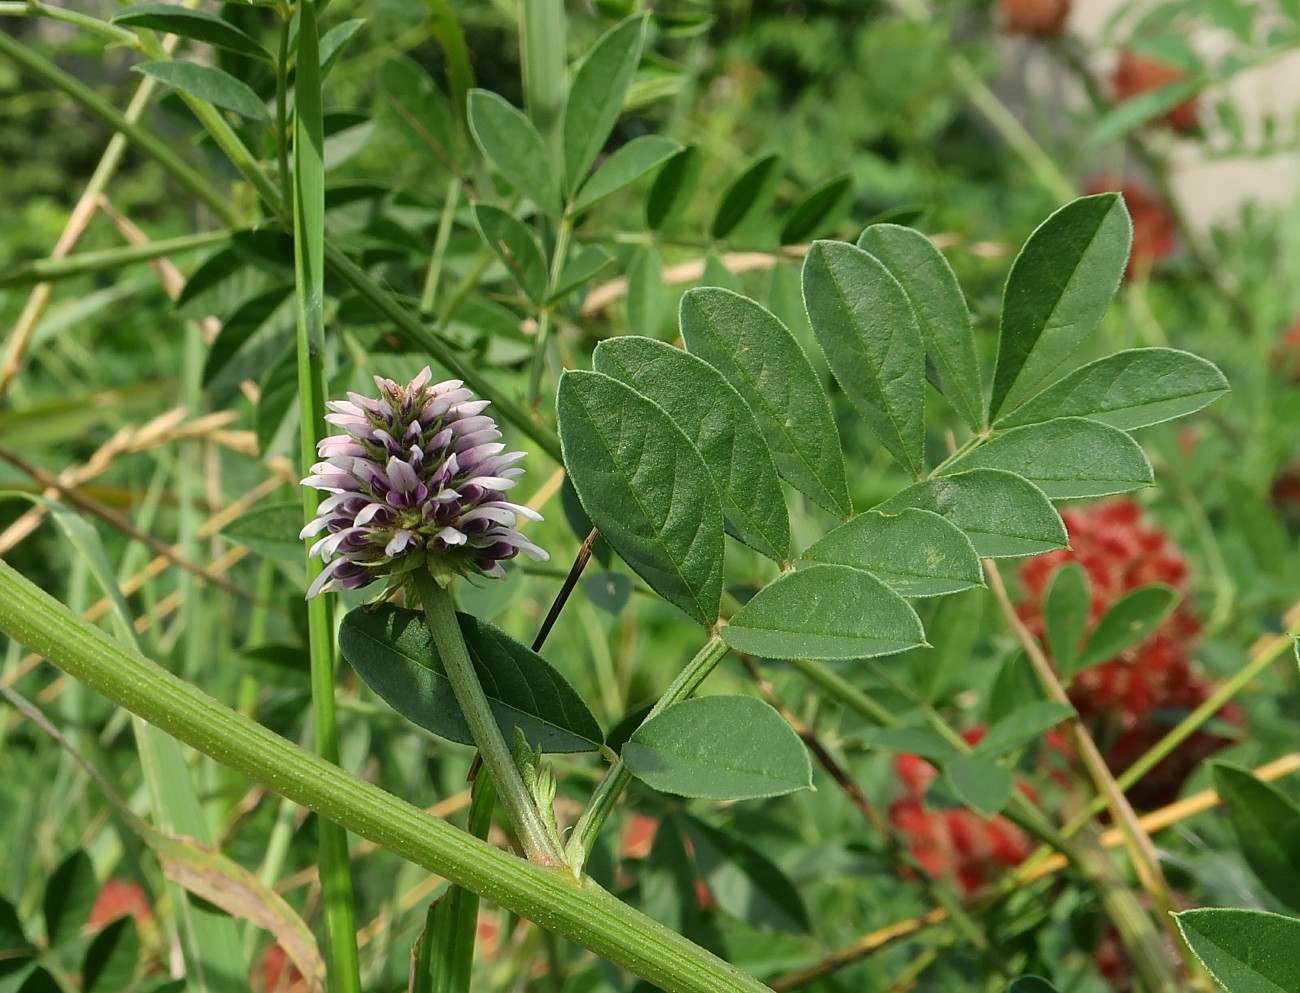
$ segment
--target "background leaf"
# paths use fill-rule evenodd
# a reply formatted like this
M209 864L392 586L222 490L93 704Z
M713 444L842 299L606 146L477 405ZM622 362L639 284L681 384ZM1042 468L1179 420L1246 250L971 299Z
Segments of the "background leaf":
M849 175L842 175L827 181L803 196L791 209L783 223L780 236L781 245L797 244L833 225L852 200L853 188L853 178Z
M98 885L90 858L84 851L76 850L64 859L47 881L44 895L43 908L48 946L55 948L62 947L75 939L88 918L98 890Z
M945 475L980 467L1012 471L1035 483L1051 500L1102 496L1129 491L1153 484L1154 477L1150 463L1140 446L1125 432L1087 418L1069 417L1007 430L950 462L944 469Z
M566 468L585 509L604 538L655 591L703 625L712 625L718 617L722 586L723 532L722 504L710 472L696 448L665 411L621 382L597 372L567 372L561 379L557 399L559 430Z
M1091 609L1091 597L1088 577L1082 566L1076 561L1064 563L1054 574L1045 598L1043 614L1047 645L1061 673L1077 672L1077 662L1087 630Z
M167 3L138 4L119 11L111 19L114 24L135 28L141 28L173 34L210 44L229 51L270 61L273 57L267 49L233 24L207 11L185 8Z
M129 988L139 960L140 942L134 921L129 915L113 921L97 934L87 949L82 962L82 993L118 993Z
M909 506L934 511L958 526L969 536L978 554L983 558L999 558L1029 555L1069 547L1064 524L1041 489L1022 477L999 469L976 469L948 476L934 478L908 487L874 509L883 513L896 513Z
M632 183L669 159L682 148L677 142L659 135L641 135L617 149L581 187L570 211L576 213L585 210Z
M760 851L732 834L710 826L693 817L681 817L684 833L691 843L692 856L709 891L723 911L761 930L806 933L809 926L807 912L799 892L781 870Z
M905 508L896 514L864 513L833 529L804 552L803 558L818 562L850 566L870 572L899 594L906 597L939 596L983 584L981 561L971 541L959 527L933 511Z
M473 216L485 243L503 263L510 275L529 299L539 304L545 299L548 278L546 262L540 245L531 229L509 212L488 203L480 203L473 206Z
M1181 417L1203 408L1228 392L1228 381L1213 363L1187 352L1165 348L1128 349L1087 364L1070 373L998 422L1005 427L1047 421L1060 417L1076 416L1087 417L1126 431Z
M985 401L970 312L956 276L945 257L924 234L913 229L892 224L876 224L867 228L858 240L858 247L879 260L903 289L918 320L927 356L938 372L940 387L948 402L971 430L979 432L986 424Z
M1259 780L1248 770L1221 761L1212 764L1213 781L1242 854L1259 880L1283 905L1300 913L1300 808L1273 786Z
M1043 700L1028 705L996 722L975 746L974 754L988 758L995 758L1009 753L1037 739L1073 714L1074 710L1071 706L1051 700Z
M646 200L645 213L647 226L652 230L659 230L681 212L688 203L697 188L702 165L702 156L697 146L689 145L667 160L659 170Z
M748 406L719 372L702 360L665 343L638 336L625 336L603 341L593 353L596 370L619 379L663 408L699 451L712 474L723 501L724 518L728 532L778 563L784 560L789 553L789 523L776 466Z
M830 404L819 379L795 338L777 318L754 301L727 290L710 287L687 291L681 303L681 331L688 351L700 357L722 373L750 407L770 447L779 473L787 482L836 515L847 516L851 510L842 451Z
M770 204L781 175L783 160L779 153L772 153L758 159L752 164L727 187L716 211L710 229L710 236L715 239L725 239L749 218L761 215Z
M754 799L781 795L811 787L811 764L803 743L782 717L765 702L745 696L711 696L676 702L640 726L622 750L622 756L632 774L656 790L677 795L710 800Z
M1170 613L1181 597L1177 590L1168 586L1153 584L1132 591L1111 605L1099 620L1078 660L1076 670L1065 670L1065 674L1072 674L1113 659L1122 652L1142 642Z
M550 158L540 135L528 117L497 94L481 89L475 89L469 92L468 112L471 131L482 152L508 183L550 217L558 217L561 212L559 184L551 169Z
M524 732L530 745L546 752L573 752L594 750L604 741L598 723L572 687L543 658L490 623L459 612L458 619L473 663L504 736L513 741L516 726ZM442 737L464 744L474 743L442 667L435 645L420 613L386 604L373 610L359 609L347 613L340 630L340 651L371 689L409 720Z
M645 31L645 17L633 17L612 28L597 41L577 68L570 88L564 113L563 132L564 161L569 190L578 189L613 129L622 110L625 96L639 63Z
M183 60L144 61L133 66L133 70L152 77L171 87L183 91L221 108L232 111L258 123L269 123L271 118L265 104L248 85L220 69Z
M1001 811L1011 799L1014 791L1014 781L1010 772L996 762L981 755L959 755L944 764L943 771L943 781L961 801L985 817L991 817Z
M758 656L789 659L857 659L898 653L924 643L924 634L919 618L908 602L871 574L841 565L814 565L783 576L756 593L720 632L723 640L734 649Z
M998 354L990 410L994 420L1018 406L1043 384L1097 325L1118 288L1126 266L1133 227L1121 197L1111 193L1077 199L1056 211L1033 232L1014 262L1004 290Z
M803 294L809 322L838 382L876 436L908 473L916 477L924 473L924 428L925 351L917 316L903 289L877 259L856 247L839 242L817 241L805 258L802 273Z

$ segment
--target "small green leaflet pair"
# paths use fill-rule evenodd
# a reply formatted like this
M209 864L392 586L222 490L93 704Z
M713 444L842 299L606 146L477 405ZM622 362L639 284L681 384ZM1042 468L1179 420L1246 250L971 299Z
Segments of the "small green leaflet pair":
M885 448L917 481L866 514L854 518L840 442L828 396L801 347L781 321L753 300L719 288L694 289L683 296L679 320L686 351L633 335L598 345L592 372L566 372L556 401L567 471L589 516L612 546L655 591L706 627L719 620L725 532L777 562L788 561L790 535L781 479L836 516L849 519L803 553L810 563L768 585L733 617L721 636L734 648L777 658L853 659L897 652L924 643L920 623L904 598L952 593L981 582L980 559L1035 554L1066 546L1065 528L1050 501L1125 492L1151 483L1151 465L1128 431L1196 411L1228 390L1213 364L1175 349L1131 349L1094 362L1058 379L1060 368L1101 319L1123 276L1132 228L1120 197L1106 194L1074 200L1047 219L1025 244L1007 279L991 402L986 405L969 312L952 269L924 234L888 223L869 227L857 244L815 242L803 266L803 295L811 327L842 389ZM940 391L974 434L970 442L926 476L924 414L927 361L937 372Z

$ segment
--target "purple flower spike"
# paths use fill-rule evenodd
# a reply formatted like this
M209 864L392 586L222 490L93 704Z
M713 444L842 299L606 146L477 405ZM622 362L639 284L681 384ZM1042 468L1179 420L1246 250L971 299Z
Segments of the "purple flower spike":
M310 551L326 565L306 595L364 587L381 578L397 584L411 569L424 566L441 578L460 573L503 578L502 562L522 552L538 562L548 560L548 554L517 531L518 519L541 520L533 510L505 501L504 493L524 470L513 466L525 453L505 453L495 421L483 412L489 402L475 399L458 379L430 385L431 373L427 367L407 386L377 376L378 400L349 392L347 400L330 402L325 420L346 432L323 439L317 447L321 460L301 483L330 495L320 503L317 518L300 532L302 538L319 536Z

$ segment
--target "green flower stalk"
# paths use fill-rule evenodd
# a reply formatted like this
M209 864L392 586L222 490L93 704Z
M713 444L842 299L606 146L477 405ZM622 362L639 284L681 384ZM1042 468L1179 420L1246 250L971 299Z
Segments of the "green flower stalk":
M444 585L457 573L503 578L501 563L522 552L540 562L549 556L515 529L520 519L541 520L540 514L504 499L524 469L515 465L526 453L505 453L494 419L483 413L490 401L476 400L458 379L430 385L431 373L427 366L407 386L375 376L380 395L377 399L350 392L346 401L330 401L325 419L345 432L322 439L317 450L322 460L302 483L329 494L300 536L306 538L326 532L310 550L327 564L308 591L308 598L327 591L362 588L384 577L395 587L415 568L425 567Z

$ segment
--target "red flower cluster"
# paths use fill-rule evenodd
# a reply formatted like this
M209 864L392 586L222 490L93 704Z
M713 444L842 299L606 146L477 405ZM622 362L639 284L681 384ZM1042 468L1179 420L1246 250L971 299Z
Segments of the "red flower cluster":
M145 925L152 918L152 908L147 895L138 883L125 879L111 878L100 887L85 925L86 931L98 931L116 919L130 915L138 926Z
M923 797L938 773L934 766L916 755L897 755L895 761L896 770L905 787L905 795L889 807L889 819L906 840L913 854L927 872L938 880L957 883L966 894L973 893L991 882L1007 869L1019 865L1033 850L1033 843L1020 829L1002 817L986 819L965 808L936 811L926 809ZM984 736L983 728L966 732L967 741L974 744Z
M1136 273L1148 271L1156 264L1173 253L1177 242L1177 229L1173 216L1164 200L1135 183L1121 183L1110 177L1103 177L1089 184L1084 191L1087 195L1111 191L1120 191L1131 217L1133 226L1133 244L1126 271L1126 278L1132 278Z
M1186 79L1188 74L1182 69L1154 57L1126 51L1121 53L1112 78L1112 84L1116 101L1122 102L1167 85ZM1196 97L1192 97L1174 106L1163 118L1174 130L1184 133L1195 131L1198 125L1198 110Z
M1188 712L1203 703L1213 690L1210 681L1193 667L1190 652L1201 625L1184 601L1147 639L1108 662L1081 673L1070 689L1070 698L1102 748L1112 771L1126 770ZM1188 574L1185 558L1160 528L1143 523L1139 506L1130 499L1119 499L1063 513L1073 549L1032 558L1022 568L1020 576L1027 595L1018 610L1035 634L1043 635L1042 603L1055 571L1069 561L1079 562L1089 579L1091 591L1090 625L1094 625L1109 606L1130 591L1156 582L1186 590ZM1175 799L1183 783L1201 761L1230 742L1222 736L1199 730L1130 791L1130 799L1139 807L1157 807ZM1234 704L1221 709L1218 718L1237 723L1241 715Z
M1282 332L1274 345L1272 357L1274 369L1291 382L1300 384L1300 319L1297 319L1293 324Z
M1041 38L1057 37L1061 35L1071 7L1071 0L1001 0L1000 5L1003 16L1003 25L1005 33Z

